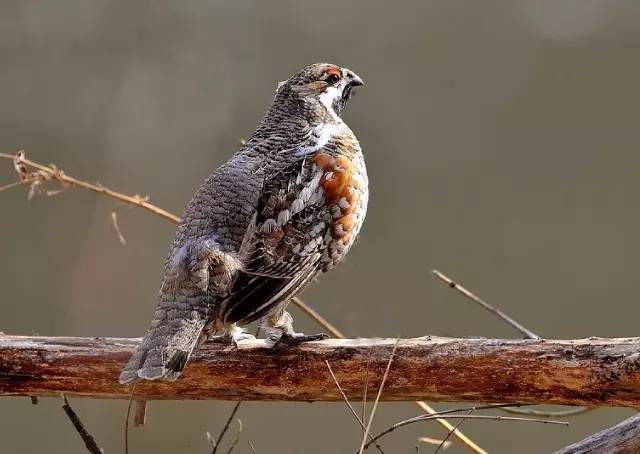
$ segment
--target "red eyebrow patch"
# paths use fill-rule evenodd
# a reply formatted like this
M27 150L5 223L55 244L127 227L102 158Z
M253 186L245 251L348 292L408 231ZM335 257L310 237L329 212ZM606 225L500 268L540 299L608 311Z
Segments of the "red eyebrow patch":
M329 65L325 70L325 74L327 74L329 76L333 75L342 76L342 72L340 68L336 66L332 65Z

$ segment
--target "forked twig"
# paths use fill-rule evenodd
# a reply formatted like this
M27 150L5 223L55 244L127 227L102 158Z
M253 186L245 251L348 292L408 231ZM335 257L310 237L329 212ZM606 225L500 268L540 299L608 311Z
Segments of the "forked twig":
M236 422L238 426L236 433L236 437L231 445L228 450L226 454L231 454L239 442L240 438L243 428L242 420L238 418Z
M364 431L363 437L368 437L371 439L373 438L367 429L362 419L358 416L343 390L332 369L328 360L325 360L325 364L326 364L332 378L338 389L341 394L344 401L353 415ZM379 444L374 442L377 449L383 454L385 454L383 450L379 445Z
M365 436L363 436L360 448L359 454L362 454L367 439L366 435L370 435L371 424L375 415L376 410L390 369L392 363L394 358L397 347L399 342L399 338L397 338L388 361L376 398L369 418L365 432Z
M235 405L226 422L220 433L215 441L211 454L215 454L229 427L242 402L243 401L238 401Z
M452 430L448 432L446 436L437 447L435 451L434 450L434 454L436 454L446 445L447 441L455 430L459 428L460 425L464 422L466 418L463 418L454 426ZM468 411L467 415L468 415L472 414L474 410L473 409Z
M333 334L337 338L344 339L346 336L339 330L310 307L299 298L295 297L291 301L320 326ZM470 451L479 454L489 454L462 432L457 429L452 433L462 445ZM433 407L422 401L416 401L415 404L423 411L433 416L438 413ZM447 430L447 433L455 428L450 422L444 419L436 419L437 422Z
M488 405L471 407L441 411L433 415L421 415L401 421L396 423L372 438L377 441L382 437L404 426L418 422L430 420L438 418L456 419L460 418L469 419L485 419L498 420L519 421L534 422L546 424L569 425L564 421L506 416L480 415L459 415L455 414L463 411L499 408L506 406L499 404ZM369 442L365 446L367 449L371 442Z
M137 195L127 195L108 188L98 184L94 184L83 181L67 175L63 171L52 165L46 166L26 159L24 152L19 152L15 155L0 153L0 158L9 159L24 166L20 169L29 168L35 169L51 179L55 179L65 186L73 186L78 187L114 198L123 202L138 206L154 213L168 220L175 222L179 222L180 218L169 212L159 207L148 202L148 198ZM25 184L29 181L24 177L24 173L20 172L22 181L20 183Z
M221 443L227 429L231 421L235 415L238 411L243 402L244 401L240 400L236 404L232 410L229 415L225 426L219 435L218 440L211 440L214 445L213 452L217 449L217 446ZM261 328L262 327L258 326L255 332L255 338L259 335Z

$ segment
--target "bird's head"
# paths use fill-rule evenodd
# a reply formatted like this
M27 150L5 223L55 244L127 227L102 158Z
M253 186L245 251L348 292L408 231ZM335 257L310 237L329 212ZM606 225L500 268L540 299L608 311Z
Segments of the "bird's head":
M287 80L280 83L276 97L281 96L291 96L320 109L326 109L330 116L340 115L353 93L353 88L364 84L363 80L351 70L330 63L316 63L306 67Z

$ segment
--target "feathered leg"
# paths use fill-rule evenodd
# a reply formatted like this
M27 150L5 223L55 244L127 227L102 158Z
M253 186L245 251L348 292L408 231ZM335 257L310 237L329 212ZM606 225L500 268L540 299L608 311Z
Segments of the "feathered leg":
M245 332L245 329L238 326L234 323L233 323L222 329L223 334L208 337L207 342L219 343L228 344L232 344L237 347L239 342L247 340L254 340L257 338L253 335Z

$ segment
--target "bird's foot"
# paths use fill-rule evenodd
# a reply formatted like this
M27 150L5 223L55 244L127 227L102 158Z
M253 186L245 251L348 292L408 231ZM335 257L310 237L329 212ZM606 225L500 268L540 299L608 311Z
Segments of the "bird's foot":
M308 335L294 332L295 333L282 333L279 337L272 335L267 337L266 340L267 345L271 348L285 348L285 347L298 345L301 343L329 339L328 335L324 333L320 333Z
M251 341L257 338L253 335L245 332L240 328L236 328L231 331L223 334L209 337L208 342L225 344L229 345L233 345L238 348L238 343L242 341Z

